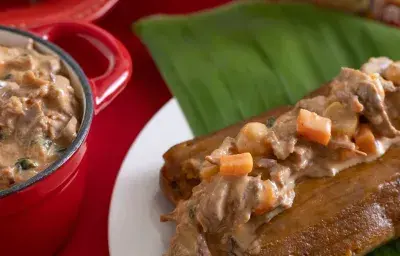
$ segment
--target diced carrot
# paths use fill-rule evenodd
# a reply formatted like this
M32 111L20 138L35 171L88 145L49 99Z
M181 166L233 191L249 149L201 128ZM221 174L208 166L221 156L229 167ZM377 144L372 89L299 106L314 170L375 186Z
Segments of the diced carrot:
M300 109L299 114L297 120L297 133L302 136L309 140L319 143L326 146L329 142L331 137L331 129L332 123L329 118L322 117L313 112L304 109Z
M205 180L209 182L211 181L213 176L219 172L219 169L217 165L212 165L210 164L209 166L202 168L200 172L200 176L202 180Z
M376 153L377 149L375 137L369 125L365 124L361 124L357 133L355 137L355 142L358 147L359 150L364 152L368 154L371 153Z
M241 153L243 154L228 155L222 156L220 159L220 173L221 175L230 176L244 176L251 172L253 168L253 159L250 153Z
M257 215L261 215L273 209L273 208L276 204L277 200L277 190L276 185L269 180L265 180L264 182L263 180L264 190L262 196L261 201L259 205L255 210L254 213Z

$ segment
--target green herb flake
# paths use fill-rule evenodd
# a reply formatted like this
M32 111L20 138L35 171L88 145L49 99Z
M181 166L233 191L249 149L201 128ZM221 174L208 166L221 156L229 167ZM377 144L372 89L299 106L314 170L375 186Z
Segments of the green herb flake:
M189 218L192 220L194 220L196 216L196 211L195 207L190 207L189 210Z
M66 150L68 148L62 147L58 147L60 148L57 148L56 152L59 154L63 154Z
M38 164L34 161L28 158L20 158L22 159L18 159L15 165L19 170L26 170L38 167Z
M7 140L5 139L9 138L10 134L9 130L0 128L0 141Z
M5 75L3 79L5 80L9 80L13 78L13 75L11 73L7 73L9 74Z
M266 126L269 128L273 127L274 124L276 120L276 117L272 116L273 117L269 117L266 122Z
M50 139L45 139L43 142L43 145L48 151L53 143Z

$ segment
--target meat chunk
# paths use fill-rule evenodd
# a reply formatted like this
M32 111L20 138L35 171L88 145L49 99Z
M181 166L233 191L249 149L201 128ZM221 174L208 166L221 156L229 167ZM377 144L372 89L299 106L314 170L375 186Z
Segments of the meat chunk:
M295 146L297 142L296 130L296 126L297 112L293 110L290 114L279 117L276 121L273 127L268 131L266 141L271 145L274 155L279 159L286 159L294 150Z
M400 61L396 61L398 62L391 63L384 72L383 75L385 78L393 82L396 86L400 86Z
M376 131L387 137L393 137L400 134L400 132L392 125L385 108L384 99L379 93L377 84L379 80L374 79L362 72L348 68L343 68L339 75L332 84L332 94L344 104L354 105L353 100L356 98L363 106L362 114L376 127Z
M386 57L380 57L374 58L375 57L368 59L368 62L362 65L361 70L362 71L368 74L378 73L381 74L386 70L393 61L390 59Z

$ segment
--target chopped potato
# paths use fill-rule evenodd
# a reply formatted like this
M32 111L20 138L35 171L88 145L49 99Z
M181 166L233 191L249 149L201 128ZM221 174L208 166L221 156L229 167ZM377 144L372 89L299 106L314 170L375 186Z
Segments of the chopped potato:
M253 168L253 159L250 153L243 153L241 154L229 155L221 156L220 161L220 174L226 176L244 176L251 172Z
M326 146L329 142L331 137L331 128L332 124L329 118L322 117L313 112L304 109L300 109L299 114L297 120L297 133L302 136L309 140L319 143Z
M384 72L383 76L388 80L392 81L395 85L400 86L400 61L396 61L398 62L391 63L387 69Z
M357 114L347 107L339 102L336 101L329 105L324 112L324 116L330 119L332 123L332 133L336 135L346 135L350 137L354 136L358 127L359 119Z
M252 122L247 124L243 127L239 133L236 138L236 145L239 153L243 153L248 152L254 155L268 155L271 151L271 147L265 139L268 131L267 125L257 122Z

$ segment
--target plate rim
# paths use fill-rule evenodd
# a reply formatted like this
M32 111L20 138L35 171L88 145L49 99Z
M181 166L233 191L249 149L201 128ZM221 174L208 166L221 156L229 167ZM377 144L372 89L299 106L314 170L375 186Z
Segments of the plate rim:
M110 205L108 213L107 224L107 236L108 248L110 256L120 256L113 253L111 242L113 221L112 220L113 212L117 210L115 205L117 201L115 196L116 194L118 181L122 175L122 169L127 161L128 157L137 145L138 140L148 128L154 121L159 116L172 104L176 104L179 110L182 111L176 98L172 97L151 117L143 127L136 137L127 151L123 160L119 168L117 176L115 180L112 192L110 201ZM194 136L193 131L191 131L193 138Z

